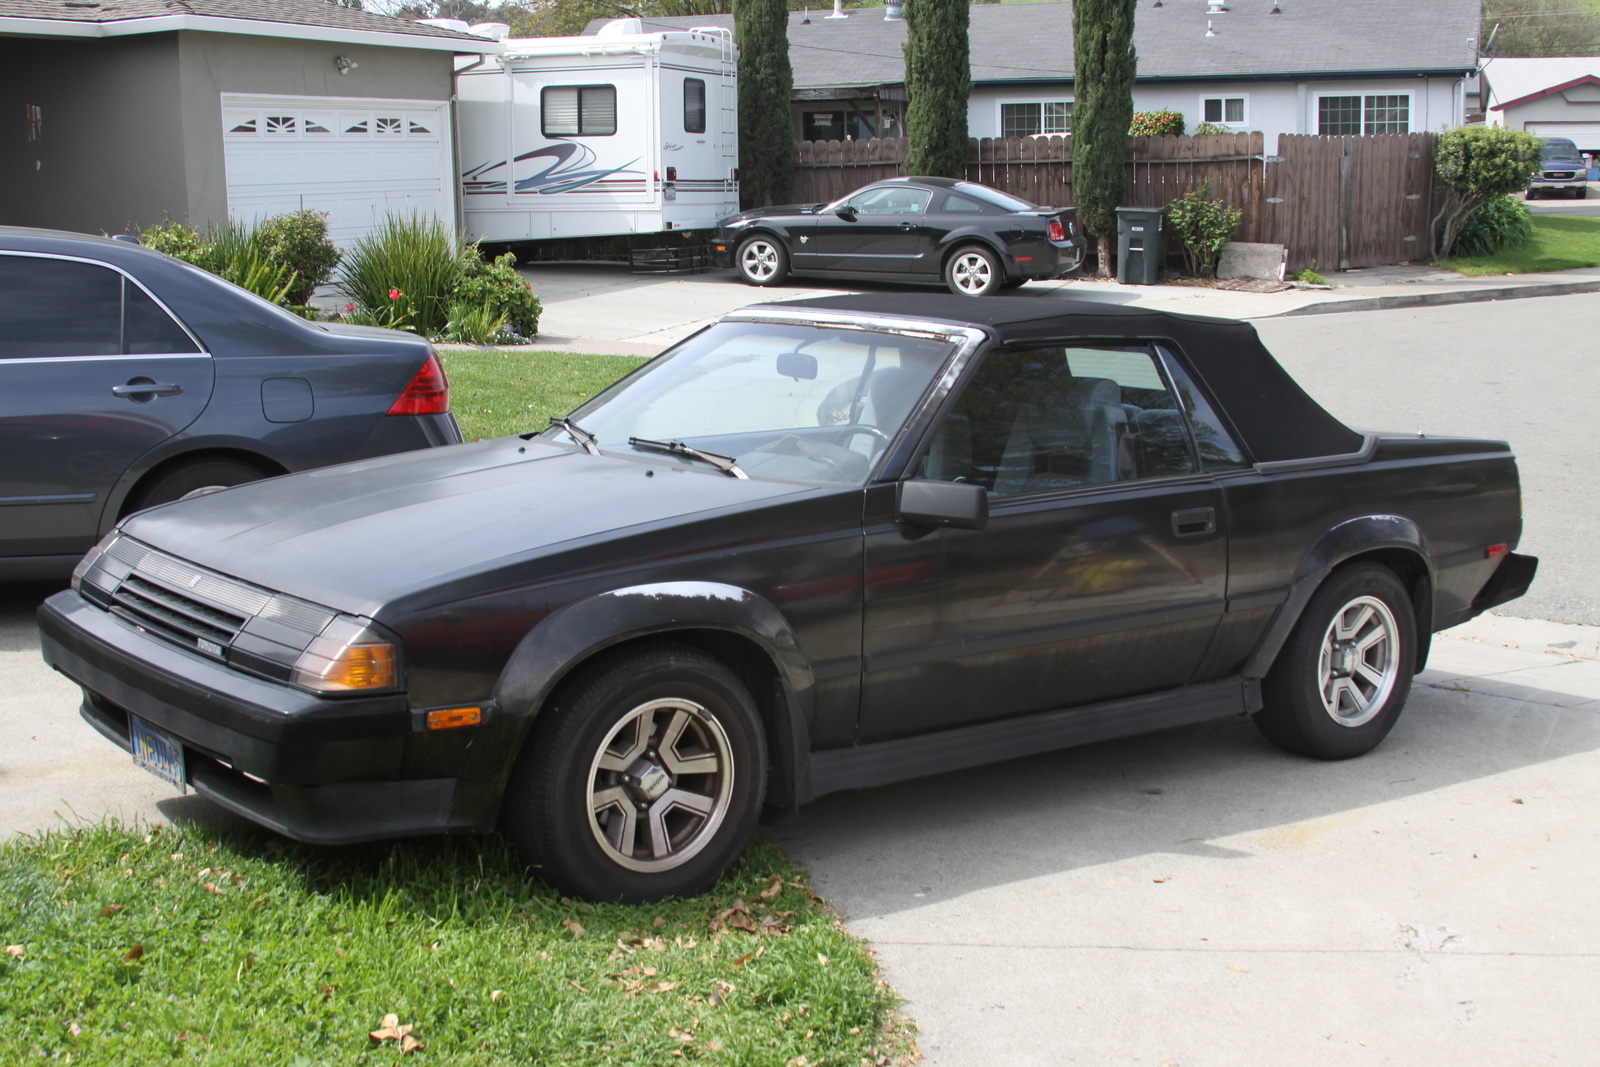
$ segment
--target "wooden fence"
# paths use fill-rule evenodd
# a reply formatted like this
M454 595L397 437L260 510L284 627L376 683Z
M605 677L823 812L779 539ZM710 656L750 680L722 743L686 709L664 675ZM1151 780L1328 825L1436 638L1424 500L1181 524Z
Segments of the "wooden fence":
M1128 206L1159 207L1207 183L1213 196L1243 210L1235 240L1286 244L1291 271L1315 264L1322 271L1406 262L1429 257L1435 133L1341 137L1281 135L1277 155L1265 155L1261 132L1235 134L1128 138ZM1042 205L1072 205L1070 137L971 140L966 177ZM800 143L792 199L804 203L830 201L874 180L905 174L906 140L900 139Z

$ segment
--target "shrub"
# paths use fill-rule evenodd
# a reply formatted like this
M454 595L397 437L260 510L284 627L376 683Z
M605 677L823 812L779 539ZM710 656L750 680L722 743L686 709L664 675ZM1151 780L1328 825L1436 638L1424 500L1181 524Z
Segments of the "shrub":
M1523 201L1514 196L1507 195L1486 202L1463 220L1456 235L1453 256L1491 256L1503 250L1519 247L1532 235L1533 224L1531 214Z
M203 266L206 253L205 243L194 228L183 223L170 220L143 230L138 236L140 244L194 265Z
M1314 260L1311 265L1296 272L1294 276L1296 281L1306 284L1323 285L1328 284L1326 277L1317 272Z
M309 210L303 210L270 217L262 222L256 232L269 261L281 264L297 275L288 295L288 302L297 305L308 305L313 291L329 279L341 259L341 255L327 235L327 213Z
M1185 131L1185 120L1183 114L1176 111L1163 109L1134 113L1128 132L1130 136L1139 136L1182 135Z
M1438 209L1432 222L1435 257L1442 258L1452 255L1459 230L1465 218L1487 202L1523 189L1540 162L1539 139L1532 134L1501 127L1471 126L1450 129L1440 135L1435 154L1435 174L1443 195L1437 199Z
M452 293L460 273L460 253L438 219L413 216L405 218L389 216L377 231L360 239L345 256L342 277L335 287L364 312L381 315L387 310L395 325L429 337L443 332L449 322Z
M451 304L484 309L496 324L496 329L490 332L498 335L502 327L524 339L531 339L536 335L541 305L529 286L516 271L514 253L505 253L490 262L485 261L477 245L469 245L460 257L458 278L452 290ZM452 308L451 320L456 322L457 316Z
M141 244L202 268L276 304L299 307L306 302L298 293L299 272L292 264L274 254L262 228L230 219L209 225L203 234L187 224L169 221L147 229L138 236Z
M451 306L450 318L442 339L451 342L478 345L488 345L494 343L515 343L502 339L505 337L503 316L498 316L487 306L456 303Z
M1223 247L1228 243L1242 215L1242 210L1210 198L1209 182L1174 201L1168 206L1168 219L1171 227L1182 242L1184 255L1191 273L1205 277L1213 276Z
M1197 126L1193 132L1194 136L1225 134L1237 132L1226 126L1216 123L1207 121L1203 121Z

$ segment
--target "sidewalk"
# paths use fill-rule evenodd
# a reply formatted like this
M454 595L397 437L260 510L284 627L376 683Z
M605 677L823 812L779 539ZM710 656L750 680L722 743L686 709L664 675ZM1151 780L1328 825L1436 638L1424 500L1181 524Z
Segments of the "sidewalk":
M1034 757L885 788L826 797L805 810L783 841L857 933L869 940L920 1029L919 1043L929 1067L1098 1065L1379 1064L1491 1065L1562 1062L1600 1039L1591 993L1600 981L1600 919L1591 905L1600 867L1600 628L1487 616L1435 638L1429 669L1417 678L1405 712L1385 744L1361 759L1327 764L1288 756L1266 744L1246 720L1232 720Z
M653 355L729 311L750 304L859 291L888 292L934 291L915 287L871 283L815 282L763 289L743 284L731 269L684 276L633 275L626 266L606 264L530 265L519 268L544 305L537 345L541 348L583 352ZM1600 291L1600 268L1472 279L1433 267L1405 265L1339 272L1330 275L1331 290L1301 289L1262 294L1173 285L1139 286L1079 279L1029 284L1011 294L1019 298L1092 300L1176 312L1242 319L1400 308Z

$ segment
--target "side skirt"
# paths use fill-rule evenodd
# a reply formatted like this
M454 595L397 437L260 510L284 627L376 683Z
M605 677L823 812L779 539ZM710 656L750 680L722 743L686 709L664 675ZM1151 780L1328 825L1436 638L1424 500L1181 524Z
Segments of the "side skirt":
M1259 681L1234 678L1130 698L966 726L934 733L811 753L810 783L801 795L809 799L837 791L872 787L1078 745L1088 744L1248 713L1260 708Z

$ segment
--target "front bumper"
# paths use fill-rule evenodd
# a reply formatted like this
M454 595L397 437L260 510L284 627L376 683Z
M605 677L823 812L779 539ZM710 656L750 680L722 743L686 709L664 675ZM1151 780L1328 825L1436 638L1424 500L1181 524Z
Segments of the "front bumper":
M498 798L488 783L465 782L439 772L460 766L472 738L419 735L420 720L402 695L329 700L244 674L163 641L90 604L70 589L50 597L38 612L43 659L83 688L82 716L107 738L129 750L128 715L138 715L183 743L188 785L217 804L289 837L312 843L349 843L415 834L491 829Z
M1542 173L1530 179L1528 185L1528 191L1565 190L1585 187L1587 183L1587 169L1569 171L1565 170L1550 173Z

